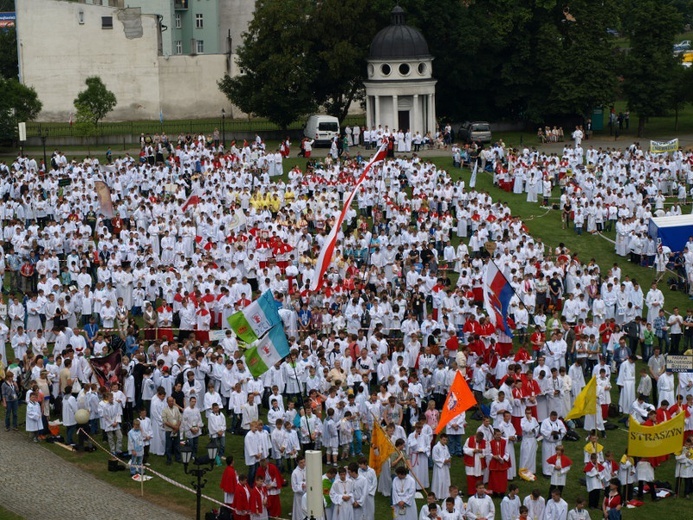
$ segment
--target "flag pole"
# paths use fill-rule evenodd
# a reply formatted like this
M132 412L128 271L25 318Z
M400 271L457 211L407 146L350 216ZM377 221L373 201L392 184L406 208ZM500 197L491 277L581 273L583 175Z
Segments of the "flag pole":
M373 417L374 421L374 428L377 427L381 429L384 437L386 438L389 443L397 453L402 454L395 446L390 438L384 430L378 421L378 419L375 415L372 410L369 411ZM405 453L405 463L410 473L422 490L427 493L427 488L423 485L419 479L413 471L409 460L406 456L406 451ZM371 443L371 449L373 449L372 441Z

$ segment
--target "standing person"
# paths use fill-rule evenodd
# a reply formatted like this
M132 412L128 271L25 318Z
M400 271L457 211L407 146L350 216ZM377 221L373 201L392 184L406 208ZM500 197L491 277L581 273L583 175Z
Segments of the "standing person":
M218 454L215 461L217 466L222 466L221 460L225 457L225 436L227 423L226 422L226 416L220 412L219 404L215 402L212 406L212 412L208 419L208 428L211 442L216 443L218 450Z
M495 506L490 495L487 494L483 483L480 482L476 484L476 492L468 499L466 518L469 520L495 520Z
M29 396L29 402L27 403L26 418L26 423L25 428L27 432L31 434L32 442L39 443L38 434L43 428L41 404L38 401L38 396L37 392L32 392Z
M539 520L543 518L545 508L546 500L541 494L539 489L533 489L531 493L527 496L525 498L522 505L528 508L528 517L534 520Z
M163 456L166 452L166 444L165 429L162 420L162 414L166 406L166 391L161 387L159 387L155 396L152 400L150 407L151 412L152 436L150 451L153 455Z
M543 520L567 520L568 506L565 500L561 498L562 493L560 489L553 489L551 492L551 499L547 501L544 513Z
M599 462L597 453L591 453L589 462L587 462L584 468L584 472L586 477L586 484L589 500L589 509L599 509L599 500L603 487L601 477L605 467Z
M585 509L585 502L584 498L576 498L576 507L568 512L567 520L591 520L590 516L589 511ZM599 507L596 508L599 509Z
M139 473L139 479L144 473L144 466L143 462L144 452L144 441L139 419L135 419L133 422L133 428L128 433L128 452L131 456L130 463L130 471L132 477Z
M409 470L405 467L399 467L396 471L396 476L393 480L392 489L392 503L394 510L394 514L398 520L417 520L417 511L415 499L416 487L416 483L409 473Z
M265 520L268 518L267 503L267 491L264 485L262 477L256 475L254 486L250 490L249 511L251 520Z
M1 386L2 403L6 410L5 417L5 430L10 432L10 425L16 432L18 429L18 414L19 392L19 388L14 378L14 373L8 371L4 380Z
M71 446L74 445L74 437L77 427L77 422L75 418L75 415L78 409L78 404L76 399L72 393L72 386L67 386L64 393L62 405L62 415L63 425L66 426L66 444Z
M423 433L423 422L417 422L415 426L415 431L410 434L407 441L407 448L412 472L418 477L417 490L420 482L425 489L429 486L428 459L430 451L430 438Z
M238 478L233 464L234 460L233 455L226 456L226 467L222 476L220 484L220 488L224 493L223 502L231 507L234 501L234 495L236 491L236 487L238 486Z
M375 517L375 494L377 489L378 479L375 470L368 466L368 459L361 457L358 462L359 468L359 472L365 479L367 483L367 494L365 498L363 506L364 512L364 518L369 519Z
M238 483L235 489L232 506L234 511L233 516L234 520L250 520L250 489L248 485L248 479L247 475L243 474L238 476Z
M524 468L528 470L532 473L536 473L536 456L538 443L537 438L539 434L540 428L539 424L533 416L530 408L525 409L525 417L521 419L522 439L520 449L520 455L519 468Z
M306 464L304 455L298 455L297 459L297 465L291 475L291 486L294 494L293 501L292 518L304 518L302 503L302 499L306 489L306 472L305 468Z
M444 497L448 490L450 485L450 475L451 455L447 446L448 442L448 438L447 434L443 433L439 436L439 440L433 448L432 454L433 464L433 469L431 489L438 497Z
M501 520L516 520L520 515L521 502L518 496L519 490L518 486L514 484L510 484L508 488L508 494L501 500Z
M477 491L477 484L482 482L483 477L486 466L486 456L488 452L488 448L487 443L484 438L483 432L478 431L474 436L469 437L465 444L463 449L464 457L465 471L467 479L467 490L470 497Z
M668 330L671 343L671 348L669 354L678 355L680 342L682 337L682 329L684 321L683 317L679 313L678 307L674 307L673 312L669 317L667 321L670 330Z
M353 462L348 465L348 474L353 486L353 492L351 504L353 508L353 518L356 520L370 520L373 516L369 517L365 516L365 510L364 505L367 499L368 491L368 483L365 478L359 472L359 465ZM337 517L342 518L341 514Z
M681 452L676 455L676 480L677 478L676 493L678 497L683 496L688 500L693 490L693 437L688 436L685 440L685 444ZM683 484L683 492L681 489Z
M181 413L172 396L167 397L167 405L161 413L161 419L165 434L165 446L166 464L171 466L173 457L179 463L181 459L180 452L180 428L182 421Z
M277 518L281 518L281 509L280 494L284 484L284 480L279 470L276 465L270 462L266 457L261 460L256 473L256 477L262 477L267 493L267 512L270 517Z
M508 441L503 438L499 429L494 429L494 436L490 443L489 453L490 457L488 462L489 472L488 488L494 495L501 495L506 493L508 478L508 468L510 464L510 457L508 447Z
M561 442L567 431L565 426L562 422L558 420L558 412L552 411L549 417L542 421L540 432L542 436L542 472L544 476L549 477L553 476L553 466L548 461L556 452L558 446Z
M555 454L545 461L551 466L550 488L550 492L558 488L562 493L566 483L566 477L572 465L572 460L565 456L563 445L556 446Z
M622 497L619 492L620 486L620 481L616 478L614 478L609 481L609 487L605 494L602 507L603 514L605 520L621 520Z

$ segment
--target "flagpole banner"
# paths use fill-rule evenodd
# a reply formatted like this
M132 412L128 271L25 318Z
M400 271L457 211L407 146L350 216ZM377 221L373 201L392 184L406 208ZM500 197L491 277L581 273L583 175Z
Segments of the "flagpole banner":
M94 188L98 197L100 210L103 216L109 218L113 218L115 214L112 200L110 188L102 181L96 181L94 184Z
M184 203L180 206L180 210L183 214L189 209L195 206L201 202L200 198L196 192L193 192Z
M588 415L592 415L596 414L597 402L597 379L594 375L587 384L576 397L573 407L570 411L564 418L566 421L572 419Z
M435 432L437 434L453 419L472 407L477 403L472 391L462 375L461 371L457 370L452 384L445 402L442 409L439 422Z
M650 141L650 153L661 153L674 152L679 149L679 139L678 138L668 141Z
M378 476L380 475L383 463L387 460L394 451L394 447L381 426L375 419L373 429L369 457L369 467L373 468Z
M654 426L642 426L635 418L631 416L629 421L628 442L628 455L636 457L658 457L672 454L681 450L683 444L685 420L685 413L679 413L668 421L663 422Z
M273 326L281 322L276 303L273 297L272 292L268 290L264 293L256 300L240 311L235 313L229 317L227 321L238 337L247 343L251 343L257 340L270 330Z
M247 219L242 209L236 209L232 217L232 218L227 227L228 230L233 230L241 227L246 224Z
M113 351L106 356L100 357L93 357L88 359L94 374L100 387L110 388L113 383L119 383L122 387L122 382L124 374L122 368L122 354L119 349Z
M363 183L366 179L369 171L375 163L385 160L387 153L387 145L383 144L365 167L363 171L350 194L345 198L342 210L338 218L324 242L316 263L314 278L311 282L310 290L314 292L320 289L324 282L323 278L331 262L337 242L337 236L341 228L345 217L351 205L353 199Z
M283 327L281 323L273 326L266 335L247 349L244 355L248 369L254 377L259 377L269 370L269 368L282 360L289 355L289 345Z
M479 162L475 161L474 166L470 180L469 185L470 188L474 188L476 186L478 170L478 163Z
M489 316L490 320L497 328L501 326L507 336L513 337L512 331L507 320L509 310L510 302L514 292L509 282L493 261L492 259L487 266L484 282L484 303L485 309Z

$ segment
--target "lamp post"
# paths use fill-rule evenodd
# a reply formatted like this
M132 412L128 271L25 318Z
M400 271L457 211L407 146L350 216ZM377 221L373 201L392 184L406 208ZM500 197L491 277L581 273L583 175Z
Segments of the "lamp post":
M194 476L197 480L191 483L192 487L196 490L196 496L197 500L196 509L196 519L201 520L201 504L202 490L207 483L207 479L203 479L204 475L214 469L215 462L218 452L218 448L215 440L208 445L207 450L209 461L208 463L202 463L198 461L197 456L193 462L193 451L191 447L187 446L181 447L180 450L185 473ZM196 466L192 469L189 469L188 465L192 462Z
M44 168L44 172L47 173L48 171L47 159L46 146L46 142L48 134L48 129L43 129L40 125L39 128L39 135L42 143L43 149Z
M222 121L222 147L225 151L226 148L225 143L225 109L223 108L221 109Z

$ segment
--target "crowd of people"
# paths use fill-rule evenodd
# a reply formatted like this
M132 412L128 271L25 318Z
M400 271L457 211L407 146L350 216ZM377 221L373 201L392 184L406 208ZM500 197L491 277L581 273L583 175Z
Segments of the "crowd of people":
M305 449L322 449L326 457L325 496L328 518L371 519L376 492L391 498L396 513L406 518L494 519L493 495L502 495L501 520L588 518L585 500L570 511L560 494L573 464L563 453L562 440L577 425L561 421L587 379L597 376L600 407L583 425L590 434L583 461L590 504L613 520L638 481L640 496L661 461L631 458L600 447L612 393L619 395L616 413L631 413L648 425L685 412L687 437L693 434L693 377L666 372L663 354L689 349L693 341L693 314L664 316L664 293L653 284L647 294L615 264L608 268L532 237L508 206L415 154L398 155L377 166L356 197L320 291L310 291L319 251L362 167L361 158L331 155L302 172L297 166L284 175L282 163L290 143L269 152L260 139L225 149L219 140L181 135L176 146L163 135L150 139L141 158L126 155L105 166L92 157L77 163L56 152L48 166L24 156L0 167L0 212L5 249L0 251L2 285L9 290L9 302L0 304L0 353L7 362L2 389L6 431L18 429L18 402L26 402L26 429L37 443L46 435L50 418L62 420L67 444L75 443L77 410L88 410L90 435L104 434L111 454L132 457L131 472L136 476L155 455L170 464L179 460L182 441L197 452L199 438L208 437L219 447L218 465L226 464L222 488L236 518L279 516L284 473L294 496L293 518L305 518ZM473 153L492 166L496 180L512 174L515 185L550 199L559 185L563 204L577 206L618 207L616 225L645 217L635 187L664 182L665 161L637 151L589 151L584 161L577 142L559 159L528 150L514 152L499 144ZM227 318L268 290L274 295L291 347L291 355L259 377L251 375ZM433 435L450 383L460 369L476 395L481 426L468 436L465 415L457 416L439 436ZM508 317L509 329L487 317L482 304L485 272L495 262L514 289ZM364 457L364 446L380 423L396 449L377 476ZM123 383L99 380L89 359L122 350ZM552 489L546 503L539 490L521 503L513 479L534 474L538 462ZM689 440L675 460L687 496L693 482L693 450ZM243 436L244 466L240 472L224 448L233 436ZM461 494L449 479L454 457L462 457L468 482ZM635 361L638 347L648 367L636 387ZM430 489L426 513L417 511L415 492ZM114 217L108 219L99 182L107 186ZM377 141L388 136L386 129L373 129ZM689 156L670 159L687 169Z

